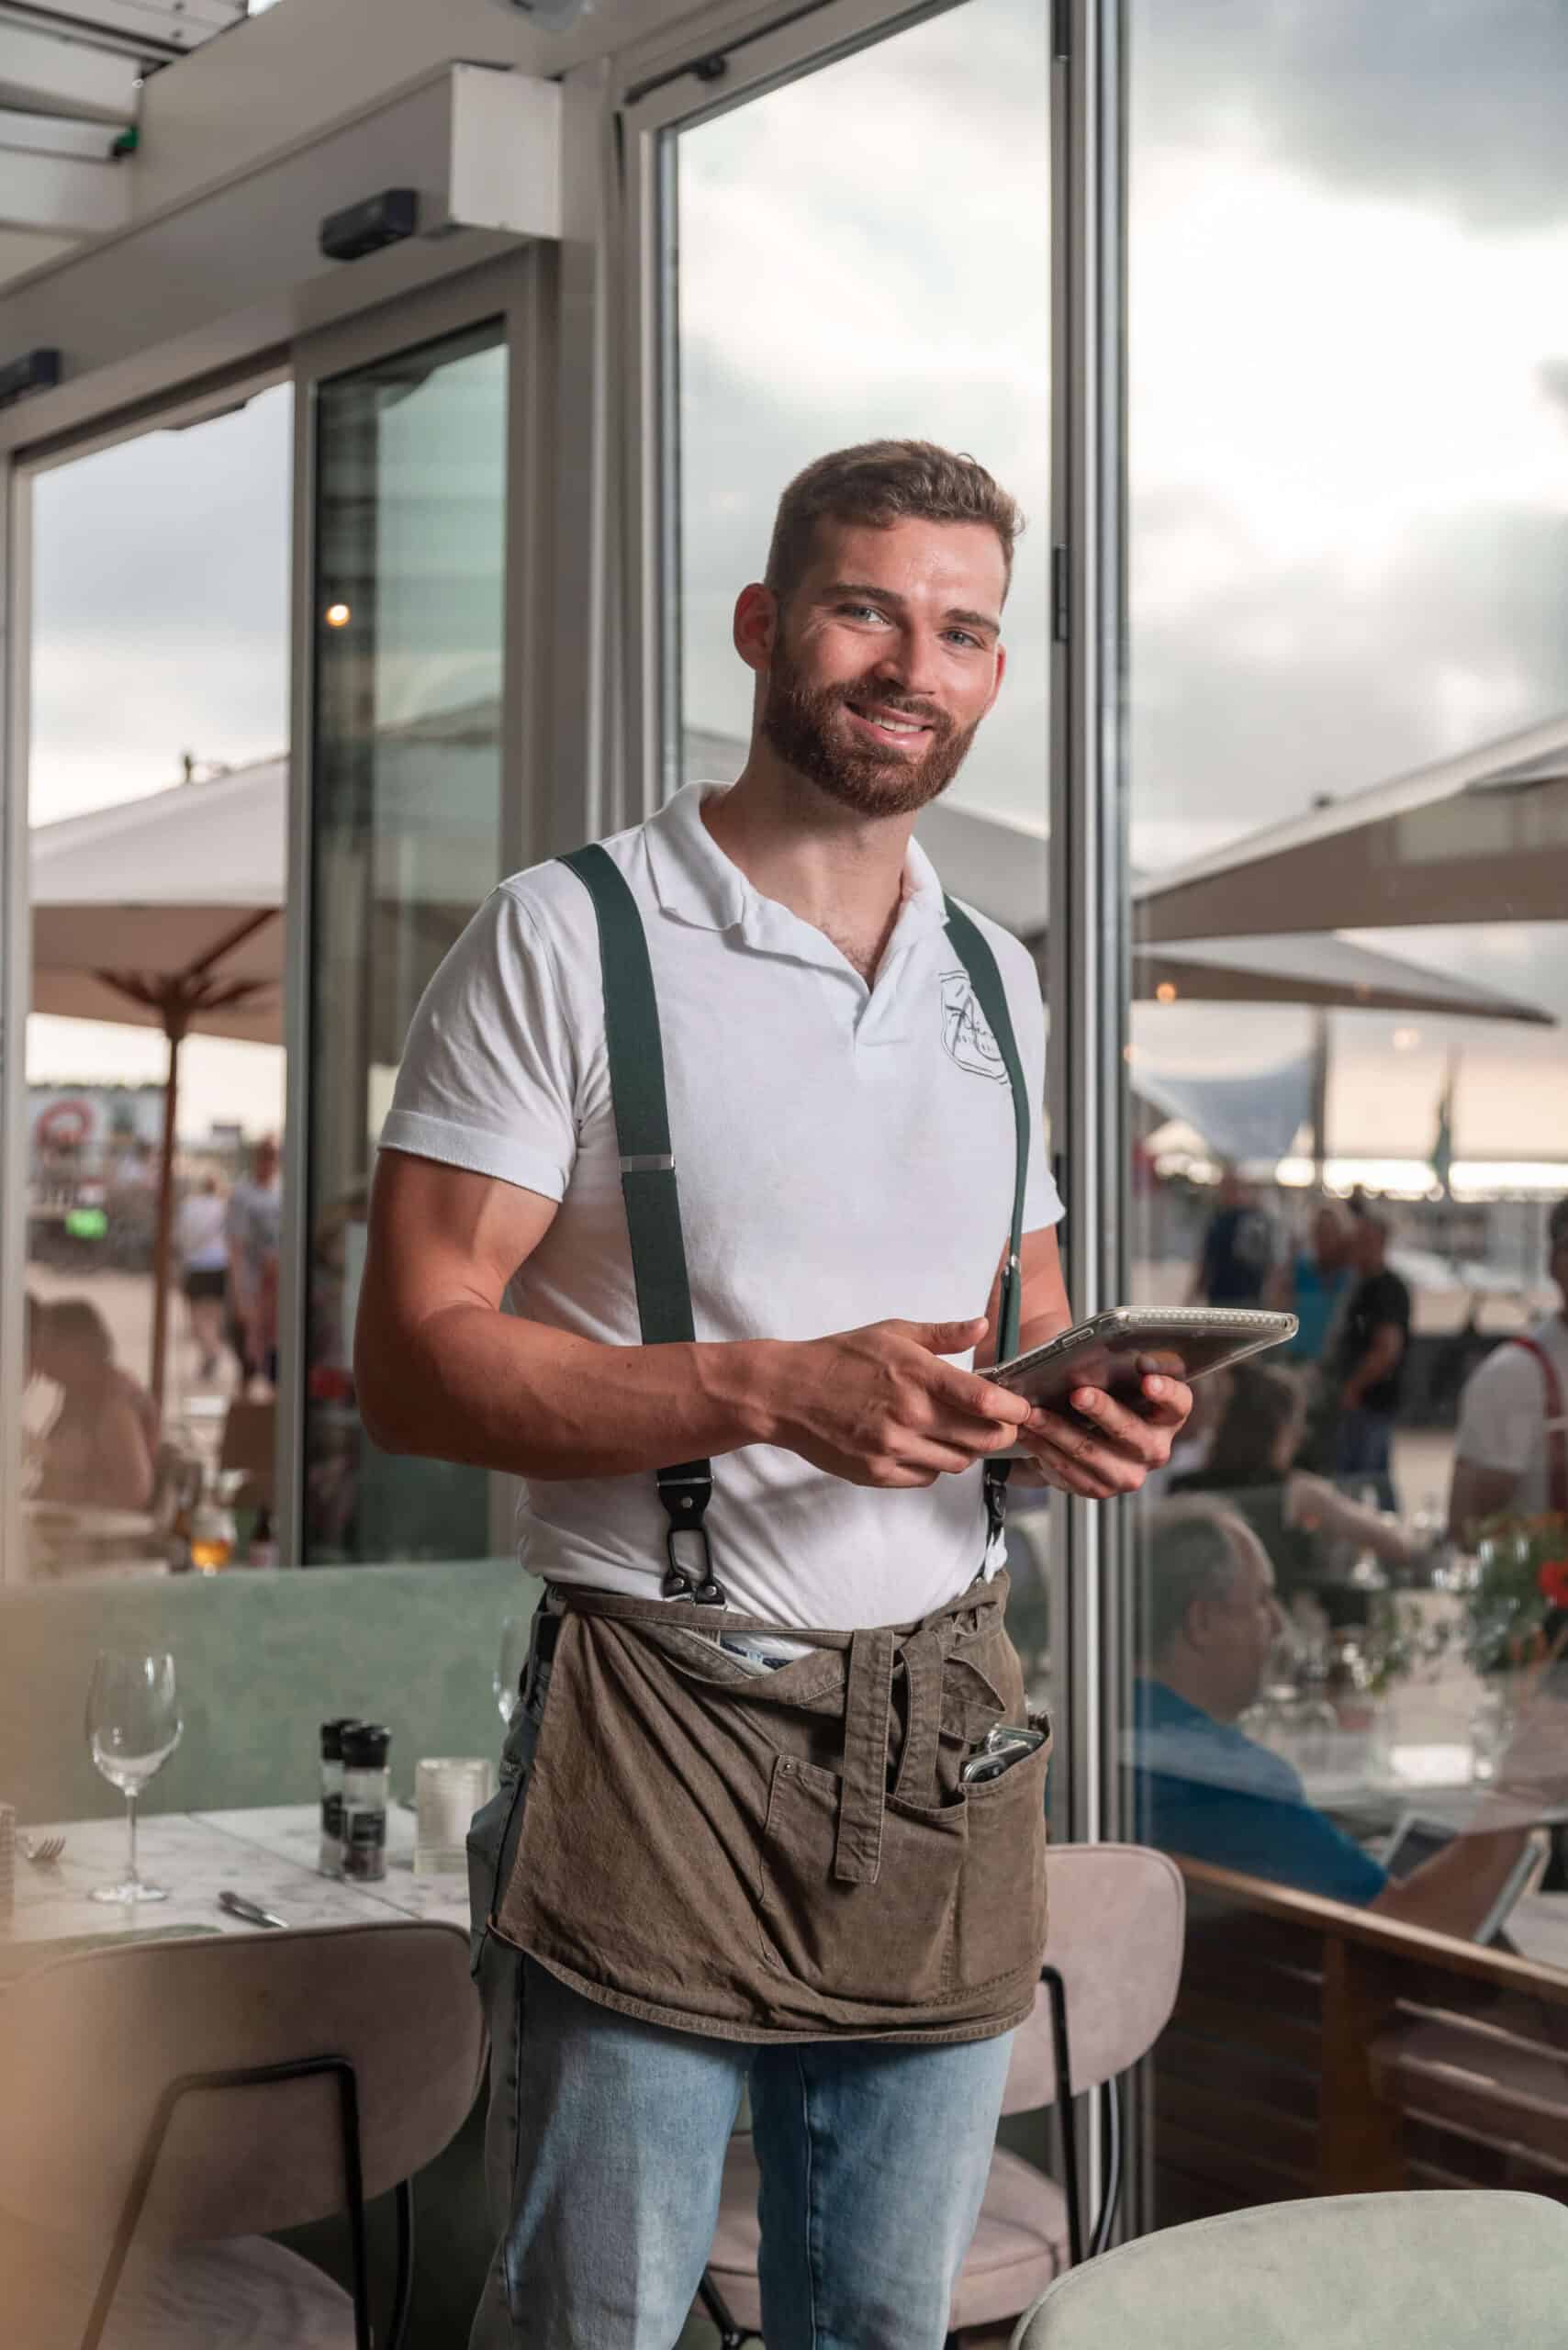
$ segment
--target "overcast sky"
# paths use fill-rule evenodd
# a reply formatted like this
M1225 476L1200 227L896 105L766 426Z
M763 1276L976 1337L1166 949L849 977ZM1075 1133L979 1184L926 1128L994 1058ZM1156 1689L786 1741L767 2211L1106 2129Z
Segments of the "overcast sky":
M1568 15L1551 0L1142 0L1134 11L1129 352L1132 845L1136 861L1153 869L1568 709ZM686 714L692 724L745 733L747 686L727 642L734 587L760 571L778 486L814 453L877 432L920 432L976 453L1022 499L1032 519L1007 619L1012 670L954 798L1044 818L1046 425L1048 383L1045 12L1029 0L970 0L970 5L686 134L680 149ZM1334 1117L1347 1150L1425 1150L1450 1044L1461 1046L1461 1145L1568 1156L1564 1040L1481 1024L1337 1015ZM1369 943L1568 1013L1568 929L1388 933ZM1291 1059L1306 1041L1305 1014L1180 1007L1137 1014L1138 1046L1171 1065L1237 1071Z
M1132 833L1137 862L1153 867L1568 709L1568 15L1555 0L1137 0L1133 11L1130 365ZM734 589L759 571L781 483L821 450L877 432L920 432L973 451L1019 496L1030 519L1009 614L1012 674L954 797L1044 816L1048 301L1046 11L1037 0L975 0L684 135L679 144L685 716L689 725L744 734L747 688L727 641ZM193 432L156 436L54 474L39 485L34 817L169 780L182 748L235 761L277 749L285 730L287 394ZM1393 1024L1351 1014L1336 1021L1346 1147L1422 1147L1449 1044L1461 1041L1460 1147L1490 1147L1528 1096L1532 1132L1568 1071L1564 1041L1425 1021L1391 1077ZM1568 1011L1568 929L1385 935L1381 945ZM1185 1065L1260 1068L1299 1049L1300 1015L1179 1008L1138 1041Z
M179 432L155 431L44 474L37 482L29 821L39 824L166 787L179 779L181 753L237 767L286 748L290 390L282 386L256 396L242 410ZM203 1132L209 1118L239 1119L253 1132L281 1118L283 1055L274 1048L196 1036L182 1051L183 1129ZM29 1023L28 1075L42 1080L162 1081L167 1050L152 1031L37 1016Z

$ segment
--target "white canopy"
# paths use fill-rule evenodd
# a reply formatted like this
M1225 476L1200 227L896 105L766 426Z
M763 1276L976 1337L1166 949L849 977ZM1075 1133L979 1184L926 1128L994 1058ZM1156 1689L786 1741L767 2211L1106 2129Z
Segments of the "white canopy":
M187 1024L212 1035L277 1043L281 1034L282 907L286 890L287 761L280 757L207 780L195 781L34 829L30 837L35 1012L166 1028L169 1006L183 1003Z
M1146 943L1234 936L1238 930L1283 934L1444 924L1556 923L1568 919L1568 718L1557 718L1251 834L1182 867L1141 879L1137 889L1137 932Z

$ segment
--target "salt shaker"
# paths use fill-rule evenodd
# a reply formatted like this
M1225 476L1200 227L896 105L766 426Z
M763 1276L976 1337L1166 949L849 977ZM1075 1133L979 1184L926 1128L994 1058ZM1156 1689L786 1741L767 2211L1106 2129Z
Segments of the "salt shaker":
M386 1874L386 1847L389 1776L386 1759L390 1740L390 1730L380 1725L353 1723L342 1731L342 1875L360 1882L381 1880Z
M320 1725L320 1833L319 1864L319 1873L335 1877L342 1875L343 1834L342 1802L344 1777L342 1740L344 1730L354 1726L354 1718L338 1718Z

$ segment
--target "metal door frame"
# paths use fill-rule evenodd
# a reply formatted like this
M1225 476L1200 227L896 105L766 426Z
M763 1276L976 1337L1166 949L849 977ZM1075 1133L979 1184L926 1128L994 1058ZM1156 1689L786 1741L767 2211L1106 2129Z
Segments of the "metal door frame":
M287 1080L279 1295L280 1405L276 1472L278 1539L284 1564L299 1562L303 1528L309 1078L312 998L310 968L315 670L314 586L317 554L317 423L319 389L325 381L498 320L508 354L501 755L503 781L498 878L540 858L550 824L550 754L552 749L550 538L554 514L556 250L537 241L420 292L366 310L296 343L292 356L294 414L291 738L285 1002ZM515 1480L491 1473L490 1544L498 1555L510 1549Z

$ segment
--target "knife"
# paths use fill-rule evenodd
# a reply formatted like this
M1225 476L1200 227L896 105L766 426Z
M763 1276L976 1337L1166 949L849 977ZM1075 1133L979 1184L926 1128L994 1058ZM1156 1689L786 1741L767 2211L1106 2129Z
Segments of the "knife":
M275 1914L267 1911L231 1890L224 1889L218 1894L218 1906L233 1916L252 1924L262 1927L286 1929L289 1922Z

